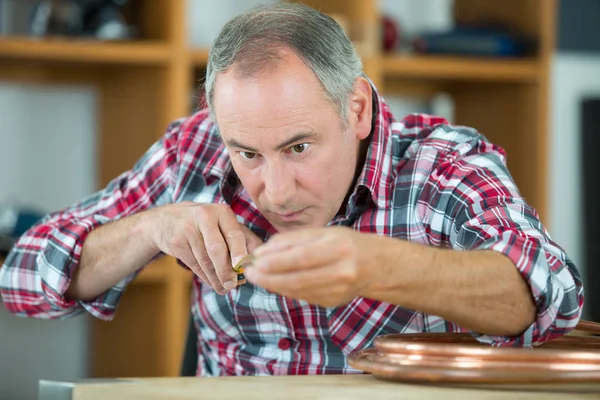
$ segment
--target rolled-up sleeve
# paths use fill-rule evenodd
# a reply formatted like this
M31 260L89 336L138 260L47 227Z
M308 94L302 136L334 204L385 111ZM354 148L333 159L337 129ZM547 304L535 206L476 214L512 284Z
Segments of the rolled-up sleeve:
M457 226L456 245L466 249L486 249L496 251L505 255L511 260L529 286L536 305L537 313L536 319L521 335L514 337L492 336L475 334L479 341L500 346L530 346L543 343L554 338L565 334L574 329L580 319L583 302L583 288L580 275L574 264L560 247L552 241L533 210L521 201L510 197L498 197L482 201L465 209L465 222Z
M91 231L102 225L153 207L171 202L173 195L172 191L176 165L177 134L182 120L172 123L165 135L150 148L138 161L131 170L125 172L113 180L103 189L63 210L49 214L41 222L30 229L16 242L0 270L0 292L6 309L19 316L38 318L66 318L86 312L105 320L111 319L124 289L139 271L127 277L94 300L86 302L66 299L65 295L80 259L84 241Z
M435 194L437 211L432 214L444 214L444 219L439 228L441 240L457 250L492 250L503 254L511 260L531 291L537 310L536 320L521 334L513 337L484 335L473 333L478 340L496 346L534 346L565 334L576 327L581 317L583 302L583 287L580 273L562 248L554 242L535 211L521 195L505 164L503 150L487 141L480 135L470 130L453 132L442 129L442 135L454 137L452 151L445 152L439 157L427 186L428 200Z

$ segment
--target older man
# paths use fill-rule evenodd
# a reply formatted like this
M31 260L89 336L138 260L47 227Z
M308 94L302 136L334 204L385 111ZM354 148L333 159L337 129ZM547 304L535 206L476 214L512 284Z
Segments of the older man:
M371 82L363 75L361 61L341 28L330 18L303 5L283 4L260 8L234 18L223 29L211 49L206 79L207 109L173 123L165 134L130 171L125 172L102 190L67 209L48 216L19 240L1 270L0 283L6 308L19 315L44 318L66 317L86 311L100 318L110 319L127 284L140 269L160 253L176 257L195 274L193 314L199 333L199 375L270 374L312 374L353 372L345 359L350 351L370 345L377 335L395 332L469 331L481 341L495 345L532 345L566 333L578 323L584 297L579 273L560 247L552 242L533 209L522 198L504 164L504 153L472 128L453 126L440 118L415 114L396 121ZM251 252L255 263L246 270L247 283L239 285L231 266Z

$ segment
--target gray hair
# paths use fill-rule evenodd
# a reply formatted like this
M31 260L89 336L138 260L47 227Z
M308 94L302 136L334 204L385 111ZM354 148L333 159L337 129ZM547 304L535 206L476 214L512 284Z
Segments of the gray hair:
M257 7L230 20L222 29L210 48L205 83L206 100L214 121L214 95L216 76L236 63L242 76L251 76L273 65L280 57L280 50L287 48L294 52L317 76L326 95L336 108L345 129L347 125L349 95L353 92L355 80L363 73L362 61L342 27L330 17L305 5L294 3L281 3L274 5Z

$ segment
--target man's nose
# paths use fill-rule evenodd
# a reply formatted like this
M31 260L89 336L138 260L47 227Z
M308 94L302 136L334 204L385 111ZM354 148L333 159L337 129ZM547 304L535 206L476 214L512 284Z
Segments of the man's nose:
M264 174L265 192L270 201L273 206L285 209L291 205L292 200L295 195L295 184L294 173L290 169L285 167L282 163L271 163L266 166Z

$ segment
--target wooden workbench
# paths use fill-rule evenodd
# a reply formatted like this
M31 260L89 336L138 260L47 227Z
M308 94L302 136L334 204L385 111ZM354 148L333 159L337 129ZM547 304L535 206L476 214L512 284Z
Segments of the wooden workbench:
M600 399L600 384L583 384L564 386L544 385L534 390L507 386L502 389L494 389L479 387L456 387L429 385L425 384L421 385L381 381L369 375L328 375L322 376L227 377L211 378L156 378L105 380L76 383L66 383L47 381L40 381L40 400L88 400L175 399L179 400L192 399L244 400L286 399L295 400L313 399L317 400L332 399L343 399L347 400L362 399L376 400L383 399L440 399L447 400L478 399L482 400L523 398L530 399Z

